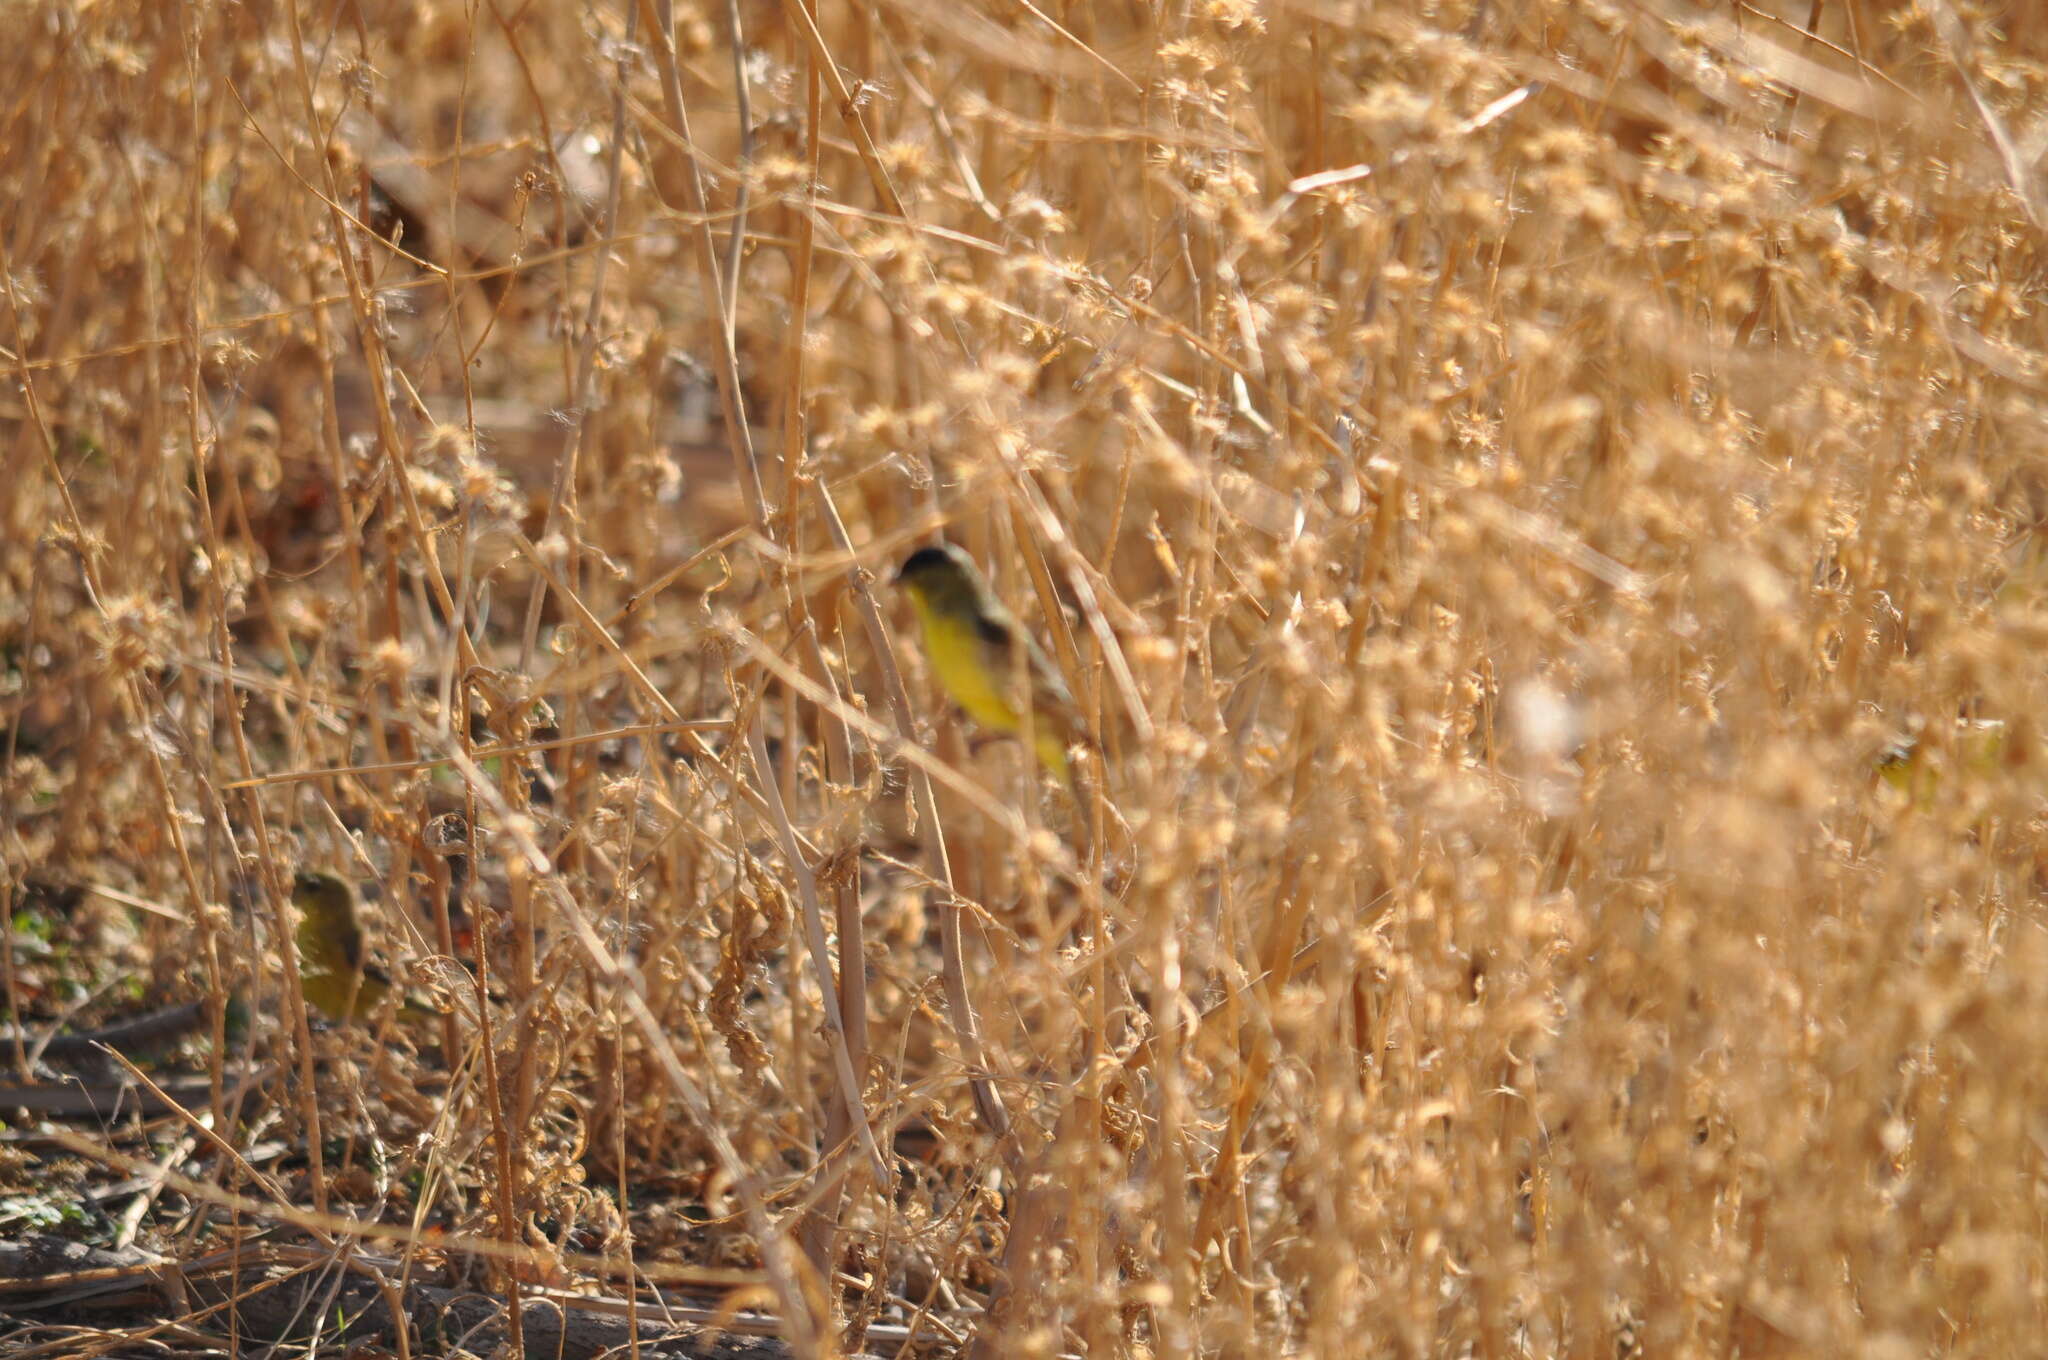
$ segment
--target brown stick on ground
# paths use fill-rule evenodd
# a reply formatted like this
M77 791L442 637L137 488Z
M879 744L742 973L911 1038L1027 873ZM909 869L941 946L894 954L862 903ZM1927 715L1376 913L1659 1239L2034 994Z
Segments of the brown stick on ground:
M211 1079L204 1073L161 1078L158 1085L161 1096L143 1089L131 1078L122 1075L89 1078L75 1077L60 1083L0 1084L0 1111L20 1109L57 1118L88 1118L108 1122L138 1112L145 1116L160 1115L180 1107L206 1106L211 1090ZM226 1080L231 1090L257 1072L267 1080L269 1068L254 1069L237 1063L226 1070Z
M225 1331L227 1307L233 1307L244 1343L275 1344L308 1338L317 1317L325 1344L392 1345L395 1334L391 1308L375 1279L351 1274L330 1296L333 1280L319 1271L286 1272L274 1267L241 1270L240 1274L206 1273L201 1262L188 1267L135 1250L109 1251L34 1235L17 1242L0 1242L0 1289L13 1313L69 1304L100 1295L96 1310L149 1311L159 1283L174 1291L181 1276L185 1298L209 1314L208 1326ZM794 1352L780 1339L732 1333L694 1325L667 1326L651 1319L634 1326L625 1318L539 1297L521 1304L522 1331L527 1354L562 1360L589 1360L636 1343L639 1355L667 1360L788 1360ZM490 1353L508 1338L505 1302L495 1296L415 1284L402 1290L403 1324L432 1354L459 1344L471 1353Z
M60 1034L46 1040L38 1051L36 1035L27 1031L0 1031L0 1043L19 1042L26 1048L50 1062L104 1061L99 1044L134 1055L162 1048L190 1034L201 1031L211 1020L207 1002L180 1004L120 1021L103 1028L79 1034Z

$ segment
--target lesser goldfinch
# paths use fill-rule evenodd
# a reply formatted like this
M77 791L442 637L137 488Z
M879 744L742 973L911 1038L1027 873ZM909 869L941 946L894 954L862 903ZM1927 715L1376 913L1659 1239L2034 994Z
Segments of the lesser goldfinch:
M391 992L393 984L388 974L365 960L363 934L358 918L354 888L345 880L330 872L303 870L295 874L291 899L302 915L296 933L303 997L332 1022L358 1021L374 1012ZM406 1001L400 1005L399 1018L411 1021L428 1018L432 1012Z
M1939 781L1939 772L1924 743L1916 734L1889 745L1880 755L1877 762L1878 773L1889 786L1910 796L1916 803L1931 803ZM1958 720L1954 735L1953 767L1971 775L1986 776L2013 758L2005 722L1997 720Z
M1046 654L999 601L964 551L947 544L919 549L903 563L894 580L907 591L920 622L924 644L936 676L951 699L980 725L1001 734L1019 734L1029 711L1034 747L1040 762L1064 781L1071 781L1067 752L1068 742L1086 738L1072 695ZM1016 683L1019 652L1029 681L1030 704L1020 703Z

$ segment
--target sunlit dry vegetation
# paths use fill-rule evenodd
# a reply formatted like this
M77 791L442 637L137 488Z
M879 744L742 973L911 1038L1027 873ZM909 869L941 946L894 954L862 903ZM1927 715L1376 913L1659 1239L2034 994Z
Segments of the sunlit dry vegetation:
M11 1342L72 1355L262 1350L282 1334L339 1351L366 1279L526 1306L576 1295L634 1302L645 1336L675 1315L775 1337L749 1354L1905 1357L2026 1354L2048 1326L2048 954L2041 705L2048 622L2042 261L2048 26L1990 0L974 1L35 3L0 9L0 717L8 1039L0 1239L44 1232L190 1264L183 1292L81 1298L54 1280L13 1285ZM937 537L965 546L1062 668L1095 733L1070 789L943 702L890 573ZM372 958L438 1013L334 1025L306 1006L288 896L301 868L360 883ZM108 1114L123 1068L44 1039L195 1001L199 1029L146 1067L167 1098ZM377 1343L413 1355L455 1344L421 1325Z

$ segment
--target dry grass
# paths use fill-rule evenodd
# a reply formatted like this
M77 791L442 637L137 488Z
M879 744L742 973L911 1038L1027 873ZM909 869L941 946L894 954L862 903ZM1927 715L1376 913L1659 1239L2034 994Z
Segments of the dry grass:
M312 1213L439 1230L411 1268L496 1289L581 1282L624 1295L638 1265L742 1266L800 1354L823 1354L830 1316L917 1326L919 1351L977 1330L1003 1355L2004 1356L2034 1349L2048 1319L2048 940L2041 915L2044 354L2039 304L2048 29L1994 3L1097 3L825 5L813 45L799 0L738 3L747 139L725 6L687 7L665 45L655 11L612 4L44 4L0 13L0 395L8 1005L23 1024L88 1023L152 1003L250 996L262 1091L211 1113L229 1144L273 1150L257 1181L177 1120L90 1132L104 1164L170 1147L182 1175L130 1225L167 1254ZM1103 742L1087 807L945 716L886 572L942 524L1053 643ZM290 871L305 862L376 884L379 954L417 984L491 995L424 1035L308 1026L280 940ZM14 1152L9 1181L45 1193L92 1162ZM742 227L729 350L712 298ZM1906 735L1919 742L1897 790L1876 761Z

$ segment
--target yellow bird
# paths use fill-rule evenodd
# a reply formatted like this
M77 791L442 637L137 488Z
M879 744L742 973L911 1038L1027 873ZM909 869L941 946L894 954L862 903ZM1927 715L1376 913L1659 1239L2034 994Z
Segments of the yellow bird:
M1966 720L1956 722L1950 766L1968 776L1986 777L2024 753L2024 746L2015 751L2003 720ZM1915 734L1888 746L1877 759L1878 775L1894 789L1909 796L1915 804L1932 804L1939 783L1941 770L1920 737Z
M909 596L920 623L925 647L935 673L948 696L978 724L999 734L1021 733L1027 710L1030 716L1034 749L1040 762L1064 781L1072 782L1066 747L1087 736L1071 693L1046 654L995 596L964 551L944 544L919 549L902 564L894 580ZM1028 703L1021 701L1016 680L1020 653L1030 690Z
M301 914L296 933L303 997L328 1019L337 1022L360 1021L376 1011L394 987L390 976L366 960L354 889L344 878L324 871L303 870L295 875L291 900ZM401 1002L398 1017L411 1023L431 1017L433 1012L409 1002Z

